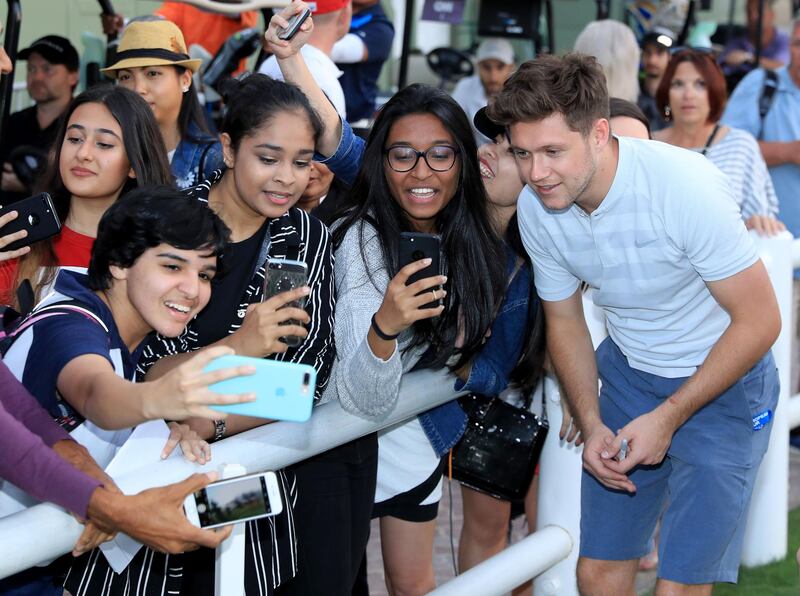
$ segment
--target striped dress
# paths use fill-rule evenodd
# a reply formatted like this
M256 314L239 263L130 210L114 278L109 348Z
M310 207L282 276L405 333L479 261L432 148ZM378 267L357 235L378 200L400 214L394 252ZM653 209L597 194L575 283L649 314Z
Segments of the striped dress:
M751 134L741 129L731 128L721 140L710 147L706 155L727 177L733 191L733 197L738 205L745 220L754 215L778 216L778 200L772 181L757 142Z

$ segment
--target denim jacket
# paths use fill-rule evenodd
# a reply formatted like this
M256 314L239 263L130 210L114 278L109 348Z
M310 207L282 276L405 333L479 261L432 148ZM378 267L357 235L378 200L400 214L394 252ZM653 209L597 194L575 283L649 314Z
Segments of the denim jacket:
M457 379L455 389L461 391L470 391L494 395L499 394L508 384L510 374L519 358L526 333L527 323L528 301L534 295L529 267L522 267L509 286L498 314L492 325L492 334L483 349L474 362L467 383ZM466 430L467 418L457 401L453 400L419 415L419 421L437 456L441 457L455 445ZM342 120L342 135L335 154L326 158L318 154L314 159L325 164L341 179L351 185L355 179L363 158L365 143L361 138L355 135L347 122ZM516 262L516 256L509 249L507 261L507 271L510 276Z
M171 171L175 179L177 188L182 189L191 188L206 179L210 174L224 166L221 144L215 136L202 132L195 123L191 123L187 134L179 143L176 149L171 162Z

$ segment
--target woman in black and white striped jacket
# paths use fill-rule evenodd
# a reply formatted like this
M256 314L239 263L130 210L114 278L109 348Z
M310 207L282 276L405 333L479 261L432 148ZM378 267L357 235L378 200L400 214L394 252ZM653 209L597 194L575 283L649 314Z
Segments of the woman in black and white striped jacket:
M226 169L215 172L209 179L187 192L199 200L206 201L232 231L231 247L221 260L224 274L214 280L210 305L195 318L178 339L155 337L143 351L139 372L155 379L184 359L186 354L213 345L228 345L241 355L311 364L317 371L316 397L325 389L333 357L333 258L329 232L321 222L294 206L307 186L314 147L323 125L303 94L295 87L256 73L240 81L232 80L226 94L227 113L220 131ZM277 473L284 498L284 512L277 516L248 522L244 585L248 594L268 594L298 572L297 540L293 510L297 497L297 476L303 473L302 465ZM264 300L265 264L270 257L302 261L307 265L308 285ZM200 595L213 593L214 551L203 550L184 556L182 594ZM265 420L232 415L224 421L191 420L187 423L203 438L216 440L263 424ZM281 307L306 294L306 308ZM280 339L288 335L302 338L298 346L290 347ZM280 325L294 318L295 324Z

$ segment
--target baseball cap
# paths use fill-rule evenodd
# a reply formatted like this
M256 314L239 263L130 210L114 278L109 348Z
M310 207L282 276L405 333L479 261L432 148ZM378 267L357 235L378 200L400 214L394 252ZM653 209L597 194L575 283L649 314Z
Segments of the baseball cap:
M640 44L643 49L648 43L654 43L664 49L669 50L675 45L676 40L674 34L668 29L661 27L654 27L643 36Z
M75 71L79 69L79 57L77 51L67 38L55 35L48 35L33 42L29 47L22 50L18 53L18 59L27 60L31 53L38 53L51 64L61 64L67 67L68 70Z
M317 0L308 2L307 3L313 15L320 15L330 13L344 8L351 0Z
M476 113L473 118L473 124L478 131L489 139L494 140L499 135L505 135L505 127L496 123L490 119L486 113L488 107L481 107Z
M488 59L494 59L506 64L514 64L514 52L512 46L507 40L499 38L491 38L483 40L478 48L476 58L478 63Z

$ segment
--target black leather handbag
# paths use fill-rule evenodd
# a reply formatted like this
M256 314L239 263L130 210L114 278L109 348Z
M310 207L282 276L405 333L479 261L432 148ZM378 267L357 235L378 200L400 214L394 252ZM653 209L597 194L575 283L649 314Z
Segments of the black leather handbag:
M497 498L514 502L524 500L531 482L550 426L545 413L540 417L531 412L528 407L522 408L510 404L498 398L475 394L470 394L460 398L459 403L468 416L468 426L462 438L452 451L452 477L469 487Z

